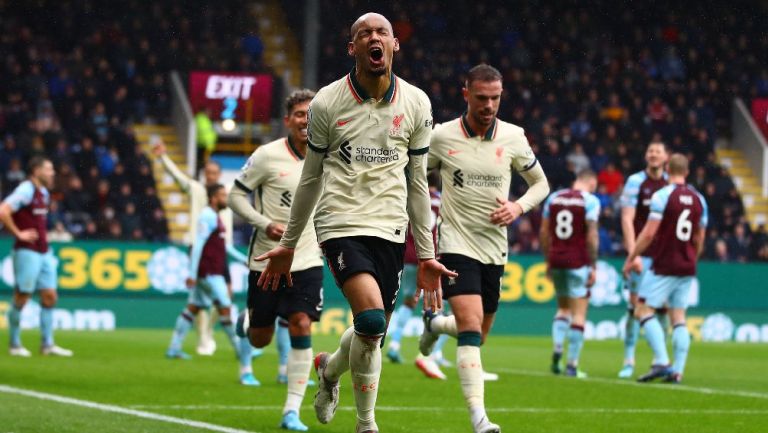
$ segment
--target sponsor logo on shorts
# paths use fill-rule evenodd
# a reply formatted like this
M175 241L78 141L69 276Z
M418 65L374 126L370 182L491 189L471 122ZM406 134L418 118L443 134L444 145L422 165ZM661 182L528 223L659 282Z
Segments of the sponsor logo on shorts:
M337 266L339 270L340 271L344 270L346 267L343 256L343 250L339 255L337 259Z
M449 277L448 280L448 285L451 286L456 285L456 277Z

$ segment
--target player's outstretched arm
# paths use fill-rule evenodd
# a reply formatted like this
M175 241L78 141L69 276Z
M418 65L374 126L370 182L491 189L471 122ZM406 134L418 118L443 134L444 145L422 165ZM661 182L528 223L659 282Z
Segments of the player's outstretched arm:
M156 143L154 143L152 151L155 157L159 158L165 169L174 179L174 180L185 193L189 191L191 179L179 169L177 165L168 157L165 145L161 139L158 139Z

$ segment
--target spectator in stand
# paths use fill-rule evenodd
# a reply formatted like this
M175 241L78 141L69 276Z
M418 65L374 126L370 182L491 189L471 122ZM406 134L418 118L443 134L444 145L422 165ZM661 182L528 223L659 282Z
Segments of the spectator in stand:
M582 144L578 143L575 143L571 151L566 157L567 162L570 166L573 172L573 173L577 174L587 169L591 169L591 165L590 160L584 151Z
M609 162L604 169L599 172L598 179L599 185L605 186L605 193L609 195L614 195L618 193L624 182L624 177L621 172L616 169L616 165L612 162Z
M15 158L10 160L7 170L3 174L3 193L9 193L15 189L20 183L26 179L26 174L22 168L21 159Z
M727 242L728 250L733 260L744 263L748 261L750 257L750 242L745 228L745 224L737 224L734 228L733 235L728 237Z
M197 143L197 167L196 172L200 171L209 157L215 150L218 137L214 129L212 121L210 117L211 113L210 109L206 107L205 109L197 113L195 120Z

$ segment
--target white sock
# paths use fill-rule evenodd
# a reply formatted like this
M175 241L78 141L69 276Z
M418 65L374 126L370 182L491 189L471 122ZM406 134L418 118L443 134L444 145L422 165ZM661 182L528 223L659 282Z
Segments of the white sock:
M438 315L431 320L430 324L430 328L432 332L446 334L457 338L458 333L456 323L455 316L453 315L448 316Z
M330 355L325 372L325 378L328 380L333 382L338 381L340 376L348 370L350 369L350 349L351 343L354 333L354 327L349 327L342 335L340 340L339 347L334 353Z
M381 351L379 346L380 338L365 338L354 334L350 346L350 362L352 382L357 409L357 415L358 425L371 426L375 424L375 417L374 410L377 398L381 368Z
M480 348L476 346L463 345L457 347L457 367L463 394L471 416L472 424L475 425L483 419L486 415L484 404L484 387L483 372L480 353Z
M278 374L282 376L286 376L288 371L288 367L286 363L285 365L280 364L282 365L278 365Z
M288 356L287 373L288 381L287 386L288 390L283 412L284 414L290 411L295 411L298 415L301 404L304 397L312 364L312 349L291 349L289 352Z
M390 341L389 346L388 346L390 350L397 351L401 350L400 349L400 342L392 341Z

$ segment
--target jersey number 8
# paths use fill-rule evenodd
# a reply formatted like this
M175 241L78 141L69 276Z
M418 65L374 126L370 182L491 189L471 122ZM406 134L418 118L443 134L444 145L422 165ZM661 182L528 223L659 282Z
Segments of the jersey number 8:
M555 234L559 239L564 240L568 239L572 236L573 232L573 215L571 211L567 210L560 210L555 217L556 221Z

